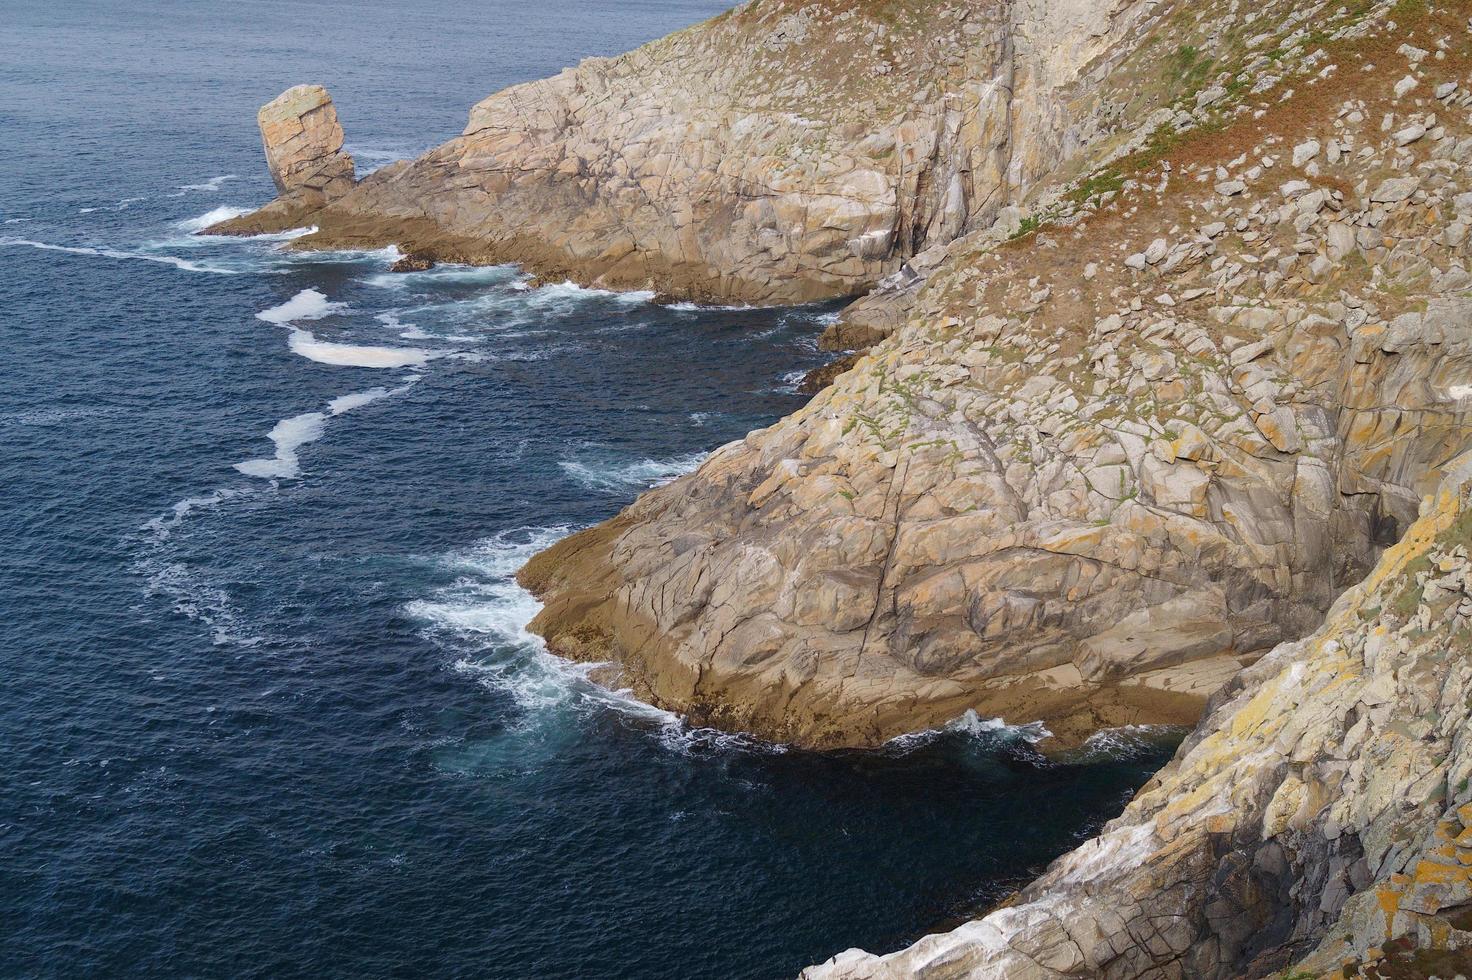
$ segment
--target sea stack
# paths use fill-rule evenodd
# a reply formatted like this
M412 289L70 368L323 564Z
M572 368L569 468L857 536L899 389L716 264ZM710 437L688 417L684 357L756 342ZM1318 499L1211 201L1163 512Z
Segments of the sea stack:
M288 89L259 110L258 121L268 166L275 184L282 197L293 197L302 205L322 206L342 196L356 185L353 158L343 151L344 135L331 95L321 85L299 85Z

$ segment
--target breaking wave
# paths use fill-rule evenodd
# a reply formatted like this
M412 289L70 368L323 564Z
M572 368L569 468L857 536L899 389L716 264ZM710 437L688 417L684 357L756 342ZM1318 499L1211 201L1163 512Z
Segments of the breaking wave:
M201 231L206 228L223 221L242 216L251 212L251 208L227 205L222 205L200 215L175 222L174 227L182 231L193 233Z
M438 264L427 270L380 273L365 278L363 282L374 287L395 289L415 285L437 284L441 283L498 285L512 283L525 276L515 265L474 266L453 264Z
M1169 746L1180 741L1190 729L1185 727L1162 725L1130 725L1099 731L1090 736L1079 749L1069 755L1069 760L1083 764L1153 757L1159 754L1163 746Z
M585 488L599 493L623 496L630 492L661 486L697 469L710 454L705 451L661 459L645 459L630 461L611 458L604 454L594 457L560 461L559 466L570 477Z
M938 728L903 734L890 739L884 746L885 750L903 755L930 745L942 739L958 736L993 744L1021 743L1031 745L1051 736L1051 732L1039 721L1020 725L1007 724L1002 718L982 718L971 708L958 717Z
M214 177L199 183L176 185L180 191L218 192L223 184L228 181L238 179L236 174L227 174Z
M610 689L590 677L602 665L574 663L549 652L541 638L526 628L541 608L541 603L515 581L515 574L532 556L559 541L574 529L567 526L519 528L500 532L465 550L437 559L434 563L455 576L451 583L435 591L430 598L409 603L405 612L424 623L427 636L456 657L452 668L491 690L509 696L521 711L517 731L552 728L562 737L575 737L575 730L562 723L569 713L615 712L620 718L645 728L663 747L683 755L735 750L779 754L787 748L747 736L687 725L682 717L639 700L627 691Z

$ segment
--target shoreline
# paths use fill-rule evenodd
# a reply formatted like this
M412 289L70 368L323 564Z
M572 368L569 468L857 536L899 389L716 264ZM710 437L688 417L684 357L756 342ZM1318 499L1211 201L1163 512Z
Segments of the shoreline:
M813 750L875 749L899 737L940 728L971 711L982 717L998 717L1017 727L1041 722L1051 733L1045 753L1073 750L1101 731L1132 725L1193 726L1202 718L1219 684L1197 694L1136 684L1064 685L1049 677L997 678L921 704L913 700L884 710L860 703L841 713L817 708L795 689L777 693L761 686L701 687L708 682L685 665L662 630L621 613L617 603L603 598L618 592L622 580L604 556L618 550L621 533L633 523L628 511L638 502L608 521L569 535L533 556L516 574L516 581L544 605L526 628L542 637L551 653L573 662L614 665L615 676L603 686L629 690L638 700L687 719L694 725L749 735L762 740ZM640 496L676 494L687 475ZM626 652L630 637L638 645L636 656ZM595 583L590 590L569 583ZM1181 668L1188 678L1192 663Z
M317 230L292 239L284 247L294 251L372 250L394 245L407 257L438 263L478 266L516 265L543 282L567 280L583 287L616 291L652 291L672 302L689 302L701 305L783 306L856 299L868 294L876 282L865 281L845 290L826 288L810 280L758 283L692 264L676 266L649 252L597 256L576 260L536 236L520 233L492 241L453 234L425 217L387 217L344 212L331 206L311 207L279 198L248 214L230 218L195 232L199 235L241 237L278 234L312 226ZM358 187L372 179L370 174Z

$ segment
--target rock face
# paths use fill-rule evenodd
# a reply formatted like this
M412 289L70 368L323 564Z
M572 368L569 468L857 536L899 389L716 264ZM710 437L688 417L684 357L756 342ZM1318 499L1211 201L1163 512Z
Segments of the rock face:
M1223 72L1243 100L1176 117L1140 149L1037 205L1051 224L1011 243L982 232L951 244L914 294L903 326L797 414L720 450L695 474L645 495L615 520L566 540L529 563L521 578L546 604L533 624L561 654L617 662L637 693L704 722L809 745L868 745L975 710L1021 722L1042 718L1062 737L1081 737L1108 724L1193 721L1207 697L1276 644L1314 629L1331 601L1399 537L1472 430L1472 280L1466 266L1472 183L1465 22L1430 21L1420 47L1459 30L1461 46L1413 67L1429 92L1456 83L1444 100L1397 97L1394 83L1407 69L1404 26L1319 11L1331 48L1302 54L1301 76L1251 90ZM1303 12L1271 3L1260 8L1245 66L1295 33ZM1293 167L1292 148L1312 138L1330 149ZM1165 19L1156 48L1194 39ZM1436 134L1406 144L1392 134L1409 122ZM1176 127L1196 118L1214 123L1197 137Z
M299 85L286 91L259 110L258 121L269 169L281 197L301 207L320 207L347 194L354 187L354 163L350 155L343 152L344 134L331 98L326 89L318 85Z
M724 15L614 59L591 59L553 78L514 87L477 104L462 135L413 162L382 168L324 208L317 201L278 202L262 212L216 226L213 233L251 233L311 224L321 229L294 247L386 244L441 260L523 262L536 272L604 285L646 287L679 297L775 302L861 293L910 257L990 222L1098 127L1095 99L1070 95L1152 5L1141 0L1022 2L1008 0L754 0ZM282 103L286 127L311 100L294 88L262 113Z
M1320 629L1304 640L1283 644L1231 683L1170 765L1096 838L1054 864L1043 876L990 915L886 957L851 950L803 973L804 980L988 978L1055 980L1059 978L1418 977L1472 975L1472 568L1472 456L1458 464L1399 543L1387 551L1367 579L1344 594Z

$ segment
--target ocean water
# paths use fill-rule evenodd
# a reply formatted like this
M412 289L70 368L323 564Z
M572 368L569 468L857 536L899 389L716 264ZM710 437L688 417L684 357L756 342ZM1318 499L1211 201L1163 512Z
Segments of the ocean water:
M511 575L534 549L613 514L640 490L689 470L710 450L799 407L793 375L822 362L813 341L835 306L748 310L654 307L647 298L556 286L530 291L514 267L388 275L389 253L291 255L275 239L213 240L192 234L212 219L269 199L253 111L287 84L320 80L332 89L360 166L415 153L459 131L470 104L497 88L638 43L721 10L702 0L501 2L0 0L0 337L0 976L363 976L773 978L853 945L890 950L982 907L1108 818L1169 754L1170 737L1128 732L1069 762L1043 760L1022 731L971 719L870 752L810 754L698 729L592 685L523 630L536 606Z

